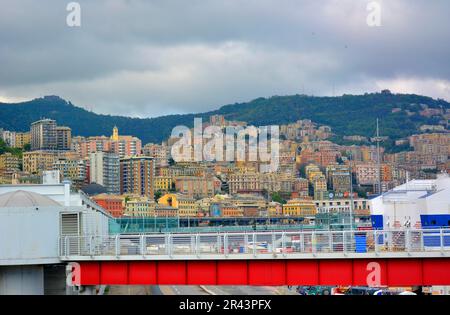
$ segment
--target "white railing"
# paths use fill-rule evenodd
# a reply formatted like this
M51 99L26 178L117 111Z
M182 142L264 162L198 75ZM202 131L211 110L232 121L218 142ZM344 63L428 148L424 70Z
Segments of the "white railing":
M286 257L293 254L308 254L339 253L344 255L354 253L404 253L437 251L444 252L450 252L450 229L424 229L422 230L388 230L346 231L270 232L242 233L207 233L185 234L154 234L91 236L65 236L60 239L60 254L62 258L72 256L86 256L90 257L103 256L119 257L124 256L165 256L170 257L216 255L227 257L242 255L250 255L256 257L261 254L272 254Z

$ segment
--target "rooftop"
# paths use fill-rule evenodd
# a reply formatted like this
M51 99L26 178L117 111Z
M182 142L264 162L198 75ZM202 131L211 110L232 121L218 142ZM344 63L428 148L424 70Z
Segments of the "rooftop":
M61 207L59 203L45 196L32 192L20 190L9 192L0 195L0 208L13 207L52 207L56 206Z

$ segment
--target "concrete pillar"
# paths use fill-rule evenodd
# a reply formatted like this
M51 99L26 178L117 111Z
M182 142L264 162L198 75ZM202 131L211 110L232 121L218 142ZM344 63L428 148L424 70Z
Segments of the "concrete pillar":
M0 266L0 295L44 295L44 268L40 265L23 265L21 266Z

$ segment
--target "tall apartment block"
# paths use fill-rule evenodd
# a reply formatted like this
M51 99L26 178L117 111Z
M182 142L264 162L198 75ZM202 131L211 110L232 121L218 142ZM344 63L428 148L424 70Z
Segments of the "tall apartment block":
M63 126L57 126L56 129L56 142L57 150L69 150L71 147L71 128Z
M57 145L56 140L56 121L49 119L42 119L31 124L31 150L55 150Z
M89 172L90 176L90 182L99 184L105 187L108 193L113 194L120 194L120 163L119 157L116 153L100 152L90 153L90 168Z
M57 126L56 121L51 119L42 119L31 124L31 150L70 150L71 134L71 130L69 127Z
M120 161L120 190L121 194L134 194L143 196L147 196L150 198L154 198L154 177L155 167L153 158L144 156L122 158Z

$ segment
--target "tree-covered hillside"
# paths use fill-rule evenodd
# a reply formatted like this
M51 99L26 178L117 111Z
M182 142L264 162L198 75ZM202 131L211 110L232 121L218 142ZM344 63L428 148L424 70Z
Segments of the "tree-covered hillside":
M237 120L260 126L271 124L283 124L293 122L300 119L310 119L317 123L330 126L339 138L345 135L360 135L370 137L374 135L375 129L375 121L377 117L381 119L380 128L383 135L388 136L392 139L397 139L419 132L418 128L423 124L432 125L442 122L443 116L426 117L419 114L425 107L432 108L450 109L450 103L443 100L437 100L424 96L404 94L393 94L385 92L360 95L346 95L339 97L317 97L301 95L285 96L276 96L269 98L259 98L249 102L226 105L215 111L200 114L174 115L145 119L134 118L96 114L78 107L56 96L49 96L22 103L12 104L0 103L0 128L18 131L28 131L31 123L44 117L55 119L59 125L66 125L72 128L74 135L90 136L97 135L110 135L114 125L118 126L120 133L137 136L142 139L144 143L161 141L169 136L173 127L177 125L193 126L193 117L201 117L205 119L214 114L222 114L229 120Z

